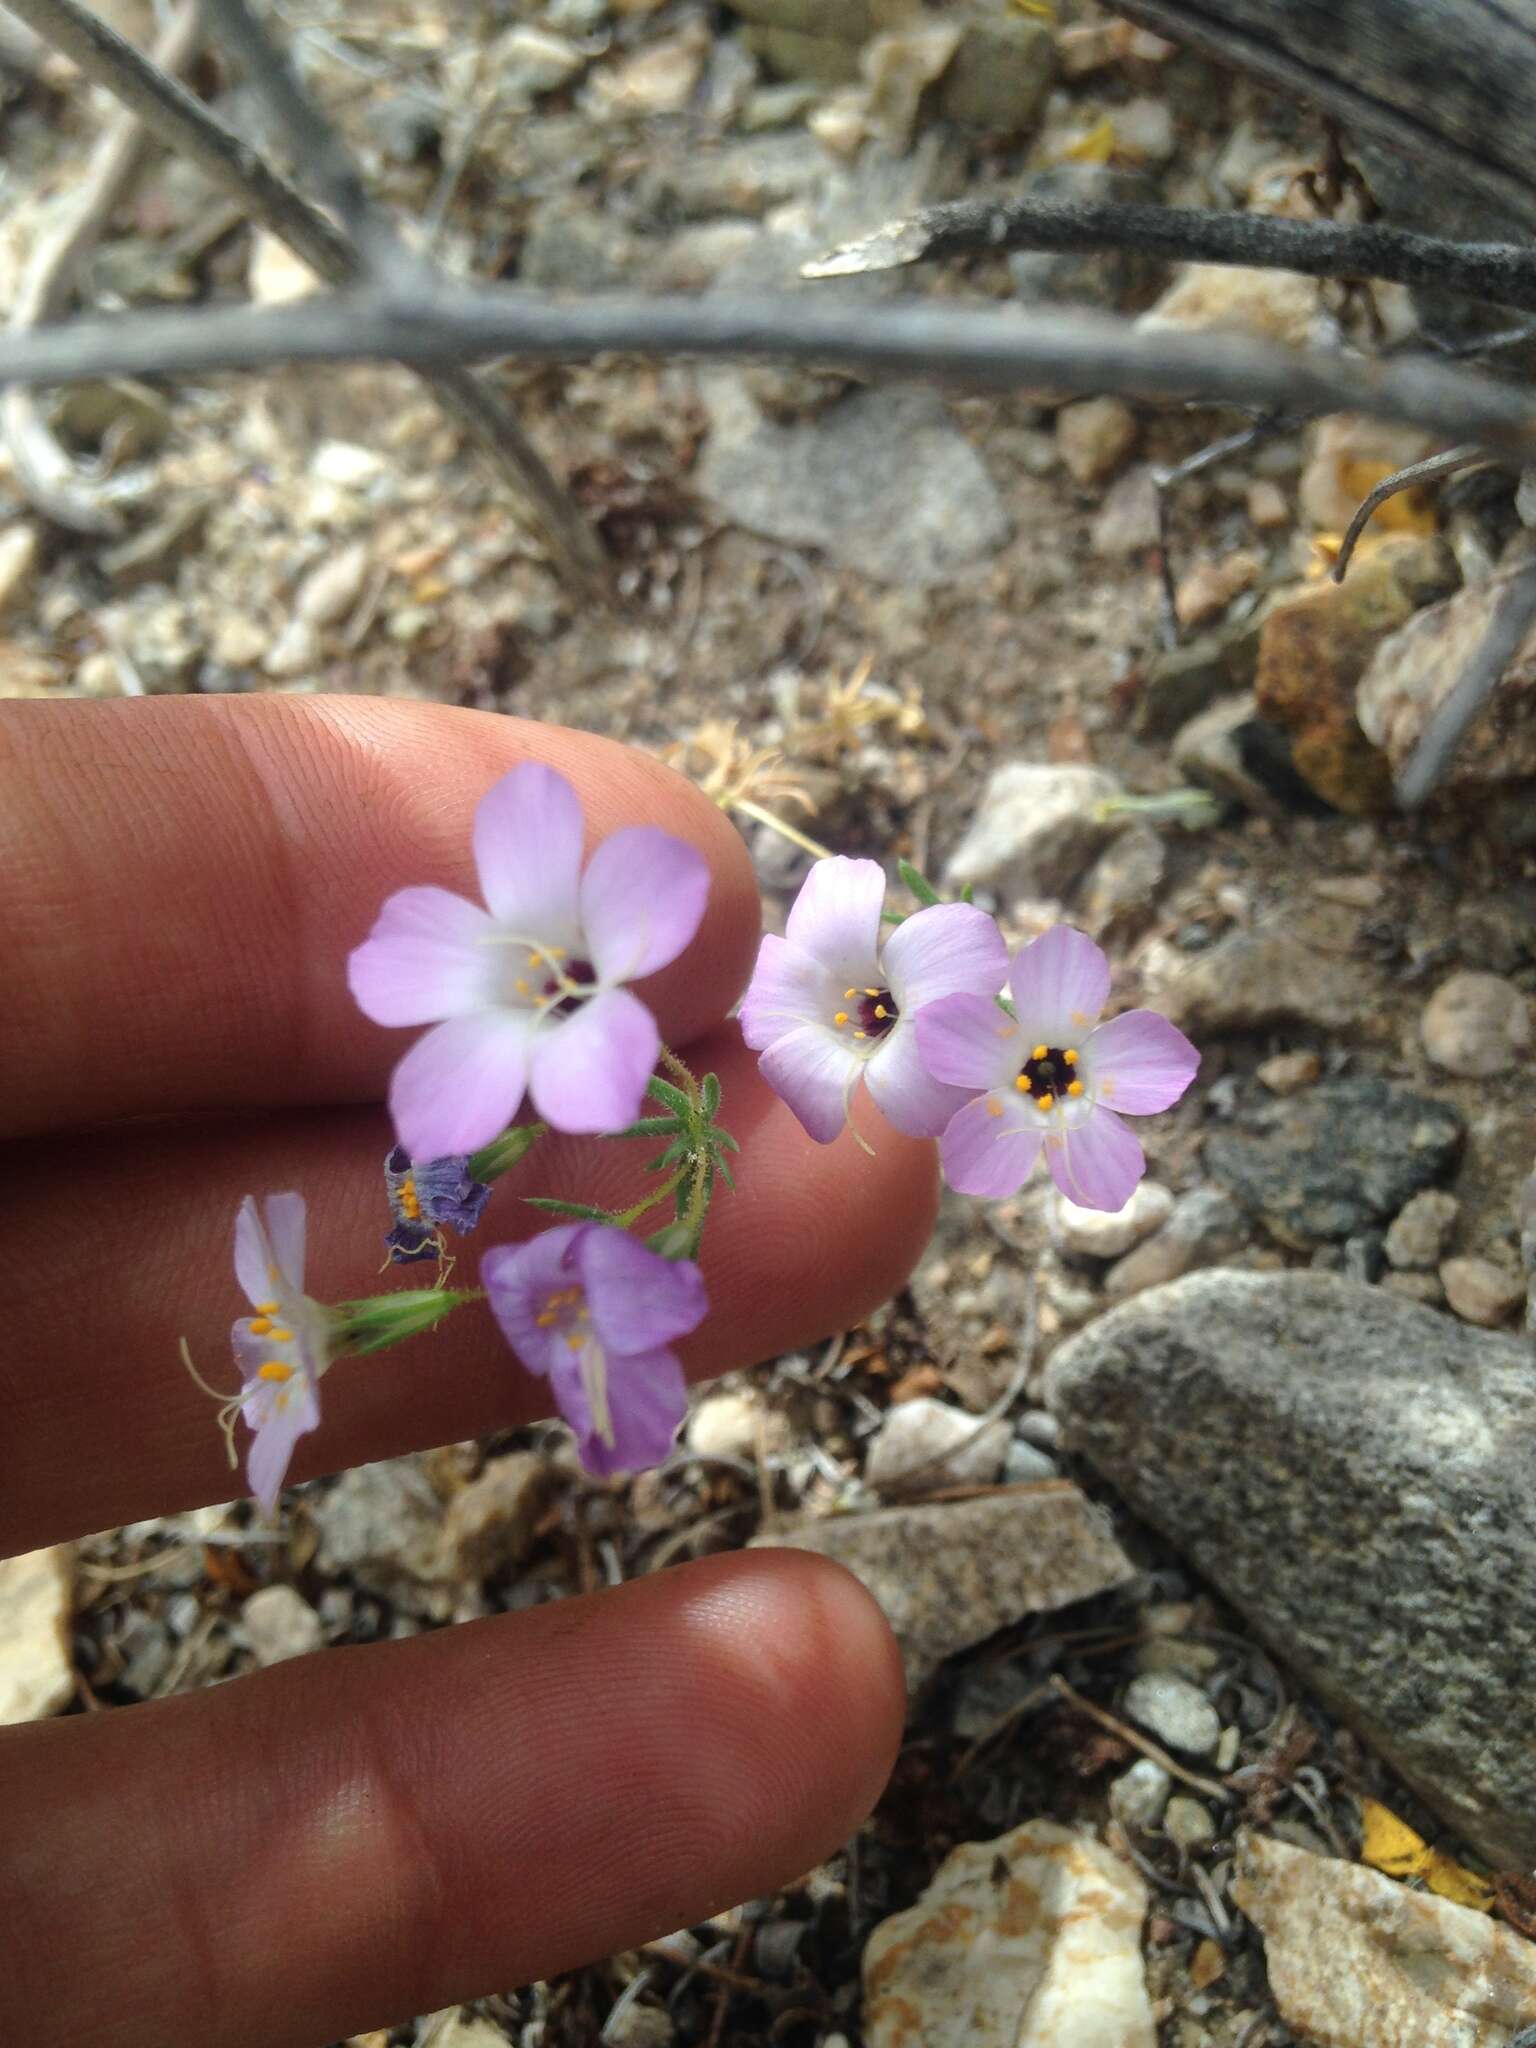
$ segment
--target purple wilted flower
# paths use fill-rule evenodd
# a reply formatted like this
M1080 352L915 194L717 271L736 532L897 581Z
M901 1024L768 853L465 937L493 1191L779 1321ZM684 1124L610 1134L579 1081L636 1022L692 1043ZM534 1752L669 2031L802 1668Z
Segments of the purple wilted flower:
M702 1322L708 1307L701 1273L693 1262L663 1258L618 1228L578 1222L546 1230L524 1245L492 1248L480 1260L480 1276L502 1332L528 1371L548 1377L557 1407L575 1433L582 1462L588 1470L603 1476L653 1465L666 1457L687 1407L683 1369L670 1344Z
M1142 1115L1168 1108L1184 1094L1200 1064L1198 1051L1164 1016L1142 1008L1096 1023L1110 989L1110 968L1102 951L1083 932L1057 925L1026 946L1014 957L1009 978L1016 1020L995 1004L970 995L950 996L919 1013L916 1029L924 1063L937 1077L965 1089L972 1097L947 1125L940 1148L949 1184L963 1193L1002 1198L1017 1192L1043 1148L1056 1187L1080 1206L1110 1211L1124 1207L1146 1168L1142 1149L1116 1111Z
M937 1136L965 1097L924 1070L911 1020L920 1007L964 991L983 1002L996 992L1007 969L1007 948L992 918L969 904L934 905L918 911L881 936L886 877L876 861L838 856L815 863L790 910L784 938L765 936L741 1013L743 1037L760 1055L760 1072L818 1143L836 1139L846 1122L852 1093L861 1076L886 1120L909 1136Z
M247 1457L247 1481L265 1514L272 1514L297 1439L319 1424L318 1382L330 1362L331 1320L328 1311L303 1292L306 1208L303 1196L290 1191L264 1198L264 1219L253 1196L245 1197L236 1216L234 1252L236 1276L255 1313L238 1319L232 1329L233 1354L242 1379L240 1414L254 1433Z
M492 786L475 811L473 849L484 907L439 887L406 887L387 899L368 939L349 956L349 986L363 1012L378 1024L435 1026L398 1062L389 1099L399 1144L413 1159L463 1155L487 1144L511 1122L528 1091L544 1121L564 1132L603 1133L636 1120L659 1048L658 1026L646 1005L622 986L674 961L697 932L709 889L708 865L695 847L654 827L628 827L603 841L582 868L583 822L578 796L562 776L540 764L523 764Z
M395 1146L384 1161L386 1191L395 1222L385 1239L392 1262L402 1263L442 1256L441 1227L446 1224L465 1235L478 1225L491 1189L469 1175L467 1157L459 1154L415 1165L403 1148Z

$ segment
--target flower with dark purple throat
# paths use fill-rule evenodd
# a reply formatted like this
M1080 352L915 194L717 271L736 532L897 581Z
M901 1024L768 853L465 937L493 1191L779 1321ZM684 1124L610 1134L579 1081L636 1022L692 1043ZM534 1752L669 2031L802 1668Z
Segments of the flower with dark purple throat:
M916 1021L917 1041L927 1070L971 1096L946 1126L940 1147L949 1185L963 1193L998 1198L1017 1192L1043 1149L1050 1174L1062 1193L1080 1206L1116 1212L1128 1201L1146 1168L1141 1146L1116 1113L1145 1114L1167 1109L1184 1094L1199 1067L1199 1052L1169 1020L1150 1010L1133 1010L1096 1022L1110 991L1110 970L1103 952L1082 932L1058 925L1020 950L1008 978L1016 1015L974 995L952 995L921 1010Z
M562 1132L599 1134L636 1121L661 1043L651 1010L624 986L676 960L697 932L709 891L708 865L695 847L654 827L628 827L603 840L583 866L583 822L579 800L566 779L540 764L523 764L494 784L476 808L473 851L485 908L440 887L403 888L386 900L370 936L349 957L349 985L362 1011L378 1024L434 1026L398 1063L391 1081L390 1104L399 1145L412 1159L471 1154L509 1125L528 1092L541 1118Z
M272 1515L297 1438L319 1426L318 1382L331 1361L333 1326L330 1311L303 1293L307 1204L301 1195L291 1192L266 1196L261 1213L253 1196L244 1198L236 1217L234 1249L236 1276L254 1312L233 1323L232 1344L243 1387L232 1402L254 1434L247 1455L247 1482L265 1514Z
M877 862L840 856L820 861L811 870L787 918L785 937L765 936L740 1016L745 1042L760 1053L759 1070L817 1142L832 1142L845 1127L853 1092L861 1077L885 1118L897 1129L912 1136L938 1136L965 1095L924 1071L911 1019L922 1006L964 990L984 1001L995 993L1007 968L1006 946L992 918L969 904L932 905L905 918L881 939L886 877Z
M691 1260L667 1260L620 1229L579 1222L546 1230L523 1245L493 1247L480 1260L480 1278L501 1331L527 1370L549 1379L555 1403L575 1434L585 1468L602 1476L656 1464L667 1456L687 1407L684 1376L671 1342L698 1327L708 1309L702 1276Z
M458 1154L415 1165L402 1147L395 1146L387 1156L384 1167L386 1192L395 1221L385 1240L392 1262L399 1263L442 1257L444 1249L443 1229L445 1225L465 1235L478 1225L491 1189L471 1176L467 1157Z

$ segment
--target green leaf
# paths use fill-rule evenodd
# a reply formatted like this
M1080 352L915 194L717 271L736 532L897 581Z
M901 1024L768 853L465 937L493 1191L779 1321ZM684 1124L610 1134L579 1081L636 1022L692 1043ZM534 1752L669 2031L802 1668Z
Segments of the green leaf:
M591 1205L563 1201L556 1198L523 1197L528 1204L544 1212L571 1220L611 1223L614 1219L613 1212Z
M683 1127L680 1119L675 1116L643 1117L625 1128L605 1135L618 1138L652 1137L676 1133Z
M943 900L927 879L915 866L904 860L899 860L897 865L900 878L911 894L926 908L937 905Z
M960 893L960 901L967 904L972 903L974 896L974 884L966 883Z
M679 1137L665 1151L646 1164L645 1170L649 1172L658 1172L680 1163L690 1156L692 1147L687 1137Z
M704 1076L701 1085L701 1099L703 1114L712 1121L717 1114L721 1103L721 1085L717 1074L709 1073Z
M730 1132L716 1125L711 1132L711 1138L715 1149L723 1148L738 1153L742 1150L739 1143Z
M906 920L906 914L904 913L886 910L881 913L881 922L890 925L898 925Z
M648 1084L647 1093L654 1099L662 1103L679 1117L686 1118L692 1114L694 1107L684 1092L658 1076L653 1076Z
M723 1157L716 1155L713 1163L716 1170L727 1186L734 1194L736 1190L736 1185L728 1165Z
M672 1221L650 1234L645 1241L650 1249L669 1259L691 1258L697 1250L695 1234L677 1221Z

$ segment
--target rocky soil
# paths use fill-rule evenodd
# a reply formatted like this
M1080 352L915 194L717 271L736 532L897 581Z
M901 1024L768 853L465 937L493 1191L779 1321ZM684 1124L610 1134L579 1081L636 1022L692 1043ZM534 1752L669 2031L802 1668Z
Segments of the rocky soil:
M299 1488L275 1531L235 1503L0 1565L0 1721L117 1707L279 1660L555 1599L716 1549L788 1540L839 1555L876 1590L900 1634L914 1696L909 1739L882 1807L845 1852L789 1890L566 1978L368 2037L369 2048L997 2044L1086 2048L1504 2048L1536 2018L1536 1796L1526 1703L1536 1608L1536 1378L1529 1342L1532 992L1536 992L1536 643L1526 643L1427 811L1396 813L1390 786L1527 546L1511 476L1491 467L1386 507L1339 586L1326 573L1359 496L1433 440L1351 419L1272 429L1161 494L1158 473L1245 423L1227 411L860 387L824 372L612 361L499 373L523 420L614 556L619 601L606 610L562 587L518 511L405 372L369 367L67 392L50 417L112 531L70 532L38 511L0 450L0 696L266 691L394 693L572 723L661 751L734 806L778 922L810 858L773 818L839 851L908 859L995 909L1015 939L1066 916L1108 947L1118 1001L1161 1007L1201 1044L1202 1074L1183 1104L1145 1129L1152 1176L1118 1218L1076 1210L1039 1185L992 1209L954 1200L908 1289L859 1328L703 1392L669 1464L614 1488L583 1479L554 1424ZM577 291L626 282L703 292L743 284L1091 305L1296 340L1412 337L1412 301L1263 272L1168 271L1135 255L980 257L891 279L800 285L801 262L915 204L997 188L1310 212L1325 140L1311 117L1083 4L955 7L934 18L876 0L566 0L447 8L305 0L284 10L306 69L388 202L466 271ZM184 167L154 155L78 283L86 304L294 295L311 281ZM76 180L102 110L63 76L1 86L0 297ZM1374 1799L1420 1844L1384 1862L1362 1825ZM257 114L213 56L195 80L232 120ZM111 15L141 37L149 10L117 0Z

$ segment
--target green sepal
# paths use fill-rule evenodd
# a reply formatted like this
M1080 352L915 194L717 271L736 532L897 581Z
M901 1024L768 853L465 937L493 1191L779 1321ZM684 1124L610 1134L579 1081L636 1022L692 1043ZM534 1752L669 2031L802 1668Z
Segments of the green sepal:
M701 1083L701 1104L703 1115L712 1122L720 1107L721 1099L721 1085L717 1074L711 1072L704 1076Z
M460 1306L485 1297L479 1290L459 1291L435 1288L402 1290L339 1304L330 1310L334 1348L337 1354L367 1355L400 1343L434 1327Z
M654 1099L662 1103L678 1117L686 1120L694 1116L694 1108L687 1095L681 1090L658 1076L653 1076L648 1083L647 1092Z
M682 1222L674 1220L661 1227L644 1240L649 1249L668 1259L692 1258L697 1250L696 1234Z
M617 1138L651 1137L676 1133L682 1128L679 1118L675 1116L644 1117L622 1129L606 1135Z
M523 1197L527 1204L547 1213L570 1220L604 1223L612 1223L613 1213L596 1206L565 1201L557 1198L535 1197Z
M470 1178L482 1184L488 1184L521 1162L549 1128L543 1123L511 1127L486 1146L468 1156L466 1167Z
M924 875L911 863L903 859L897 862L898 873L902 882L923 907L931 907L940 904L942 899Z
M734 1193L736 1189L734 1178L726 1161L722 1156L716 1155L714 1162L714 1168L727 1187ZM738 1151L740 1147L732 1147Z

